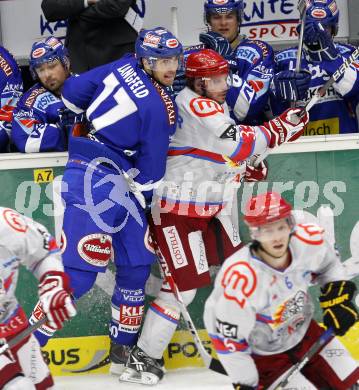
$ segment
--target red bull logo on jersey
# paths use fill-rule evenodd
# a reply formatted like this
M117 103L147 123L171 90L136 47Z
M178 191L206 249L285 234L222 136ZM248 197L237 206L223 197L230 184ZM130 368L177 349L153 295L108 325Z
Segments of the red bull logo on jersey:
M106 267L111 257L112 247L112 239L109 235L99 234L94 234L88 235L82 238L79 242L77 248L78 252L83 259L90 264L95 266Z

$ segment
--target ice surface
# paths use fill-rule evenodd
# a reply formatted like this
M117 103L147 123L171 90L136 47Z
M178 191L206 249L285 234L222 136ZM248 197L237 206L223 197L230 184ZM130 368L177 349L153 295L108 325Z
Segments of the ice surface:
M97 375L93 374L84 376L84 375L75 376L55 377L56 390L144 390L148 389L157 390L234 390L228 377L222 375L206 369L181 369L179 370L172 370L168 371L162 381L157 386L146 386L138 384L119 382L118 377L107 375Z

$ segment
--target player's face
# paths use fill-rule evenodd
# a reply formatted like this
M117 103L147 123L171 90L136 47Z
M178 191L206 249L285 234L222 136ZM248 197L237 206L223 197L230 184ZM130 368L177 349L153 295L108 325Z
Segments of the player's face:
M228 77L227 73L222 75L215 76L208 78L199 78L195 79L194 88L195 92L202 96L204 96L214 100L220 104L223 104L225 101L227 92L229 88L228 81Z
M155 60L152 67L153 77L161 84L167 87L172 85L176 75L176 72L179 66L180 60L180 56L172 56L174 57L163 58L159 58Z
M58 59L50 62L44 63L40 65L36 68L36 72L38 76L40 81L44 87L57 95L60 95L62 86L69 75L69 72Z
M281 219L281 220L268 224L260 226L258 230L256 239L260 242L263 249L274 258L279 258L285 255L287 251L290 237L291 230L289 225L287 219Z
M224 37L231 43L236 37L239 29L239 25L236 12L233 11L229 13L225 14L215 13L210 16L209 21L212 31L216 32L220 34Z

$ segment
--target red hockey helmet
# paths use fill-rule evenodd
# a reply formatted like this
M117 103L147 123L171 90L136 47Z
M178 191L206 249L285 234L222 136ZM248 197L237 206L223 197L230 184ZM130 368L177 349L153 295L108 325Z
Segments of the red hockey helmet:
M219 54L215 51L211 49L203 49L189 55L186 62L185 74L187 78L213 77L214 76L225 75L229 73L229 66L227 61Z
M257 228L262 225L270 223L286 218L290 218L291 214L292 206L279 194L275 192L268 192L251 198L248 202L245 209L245 213L244 220L250 228Z

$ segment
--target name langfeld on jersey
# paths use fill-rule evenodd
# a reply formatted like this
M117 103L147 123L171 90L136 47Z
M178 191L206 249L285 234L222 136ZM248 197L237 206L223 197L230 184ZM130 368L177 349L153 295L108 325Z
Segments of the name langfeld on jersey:
M143 98L147 96L148 96L149 92L145 85L134 69L130 64L126 64L116 70L120 73L120 74L125 82L133 92L136 97L139 98Z

